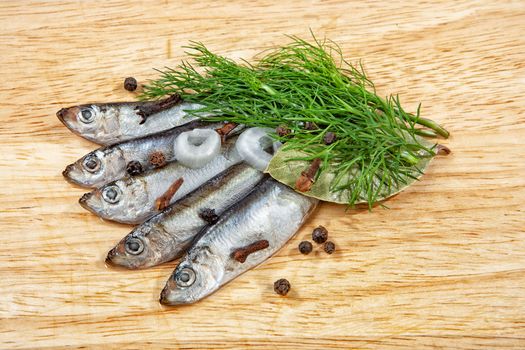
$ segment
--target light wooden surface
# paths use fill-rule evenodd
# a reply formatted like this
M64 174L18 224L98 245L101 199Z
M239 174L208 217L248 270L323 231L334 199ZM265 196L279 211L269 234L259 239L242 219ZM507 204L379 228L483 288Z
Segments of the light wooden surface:
M525 2L519 1L433 1L429 2L357 1L269 1L225 2L181 1L148 2L110 1L99 7L92 2L2 1L0 5L0 155L0 222L2 234L0 253L0 348L54 348L70 346L93 348L273 348L277 349L420 348L525 348L525 224L523 208L525 177ZM176 65L184 56L182 46L190 40L200 40L214 50L234 58L249 58L259 50L287 42L282 34L310 35L308 29L339 42L350 61L362 60L381 93L398 93L411 111L422 101L424 115L443 123L454 135L446 142L454 154L437 159L421 182L388 202L389 210L347 211L337 205L324 205L280 253L255 270L247 273L207 299L191 307L163 308L156 300L175 263L144 271L132 272L106 268L103 261L108 248L129 231L129 227L101 221L76 204L83 191L65 182L60 174L64 167L96 146L71 134L54 115L59 108L83 102L135 99L122 88L123 77L133 75L142 81L157 76L152 69ZM326 225L339 250L332 256L320 253L302 256L295 247L318 224ZM272 282L283 276L292 282L292 292L286 299L273 294Z

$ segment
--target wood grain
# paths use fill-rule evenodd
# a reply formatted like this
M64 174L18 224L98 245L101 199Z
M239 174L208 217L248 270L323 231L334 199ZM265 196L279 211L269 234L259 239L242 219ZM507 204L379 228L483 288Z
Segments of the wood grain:
M0 5L0 70L1 74L0 145L0 223L3 234L0 256L0 348L176 348L180 349L273 348L286 349L525 348L525 243L523 201L525 197L525 3L521 1L293 1L274 2L190 1L138 2L120 1L96 2L2 1ZM278 255L196 305L170 309L159 306L158 294L175 264L134 272L105 268L103 261L107 251L130 227L102 221L85 211L76 202L84 191L65 182L60 175L63 168L96 146L73 135L54 116L59 108L83 102L135 99L121 87L124 77L131 75L143 81L156 76L152 69L173 66L185 57L182 47L190 40L200 40L218 52L234 58L248 58L263 49L287 42L282 34L309 35L309 30L337 41L350 61L362 60L381 93L398 93L411 111L422 101L422 114L440 122L453 133L446 143L454 153L435 160L423 180L388 202L389 210L345 211L343 207L324 204L298 234ZM332 257L318 251L310 256L299 255L296 246L318 223L327 226L338 250ZM292 293L283 299L272 292L272 282L284 276L292 282Z

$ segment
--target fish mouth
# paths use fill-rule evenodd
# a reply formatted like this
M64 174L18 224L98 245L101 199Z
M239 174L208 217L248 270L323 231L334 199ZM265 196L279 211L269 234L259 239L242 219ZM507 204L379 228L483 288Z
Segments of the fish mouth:
M59 120L63 123L64 123L65 117L67 114L68 113L67 108L61 108L60 110L56 112L56 115Z
M173 279L173 275L169 277L169 278L160 294L159 303L166 306L181 306L185 305L192 304L200 299L196 298L189 297L183 290L179 289Z
M67 127L70 131L88 140L98 144L106 144L104 139L98 139L91 134L91 129L85 130L85 126L79 121L77 117L81 110L80 106L75 106L73 107L63 108L57 111L56 115L63 125Z
M121 244L119 243L118 245L113 248L108 252L105 260L106 264L112 267L117 267L129 269L134 269L134 267L124 263L126 261L122 259L125 255L122 251Z
M116 248L117 247L113 248L107 253L106 260L105 259L106 263L107 263L114 266L113 258L119 253L116 252Z
M109 266L114 267L116 266L113 262L109 256L109 253L105 260L105 264Z
M71 129L73 123L77 121L77 116L78 112L79 114L80 108L76 106L75 107L63 108L58 111L57 111L56 115L59 120L67 127Z
M62 175L66 178L70 177L69 176L69 174L72 170L74 165L72 164L68 164L70 165L67 165L65 169L62 173Z
M122 257L118 252L116 253L112 252L117 248L113 248L113 249L109 251L106 257L105 262L106 266L117 269L125 270L129 270L138 269L134 267L121 262L119 258Z
M132 266L121 264L113 258L109 256L109 252L108 255L105 260L105 263L107 267L117 270L135 270L138 268L135 268Z
M159 303L166 306L173 306L177 304L175 303L173 303L169 298L170 291L168 286L166 285L163 289L160 294Z
M98 214L95 209L91 206L89 202L94 196L93 190L92 192L85 193L79 200L79 204L85 209L96 215L98 215Z
M62 173L62 176L67 180L71 180L70 176L69 175L73 170L73 164L69 164L64 170Z
M174 298L170 297L171 292L168 286L165 286L161 292L160 294L159 303L165 306L173 307L177 306L178 307L184 307L194 303L197 300L185 300L178 298Z
M72 164L68 165L67 165L65 169L62 173L63 177L69 182L73 184L77 185L81 187L95 187L85 181L82 181L82 174L76 167L75 163Z
M74 164L69 164L71 165L67 165L65 169L62 173L63 177L68 181L77 185L83 185L75 179L72 175L75 169L74 166Z
M105 261L106 265L113 267L121 267L123 266L117 263L119 262L115 261L115 257L119 256L118 255L118 252L114 251L116 250L116 247L115 247L108 252Z

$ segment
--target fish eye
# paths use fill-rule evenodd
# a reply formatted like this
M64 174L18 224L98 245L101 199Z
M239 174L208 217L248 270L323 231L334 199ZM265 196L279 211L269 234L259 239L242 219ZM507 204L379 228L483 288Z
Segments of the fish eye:
M133 255L137 255L143 252L144 248L144 244L142 240L138 238L131 238L127 240L125 244L125 248L126 252Z
M121 191L118 186L114 185L112 185L105 188L104 189L102 193L102 196L105 201L112 204L116 203L120 200Z
M79 120L84 123L90 123L94 121L94 115L95 115L92 109L90 108L82 108L78 115Z
M89 172L93 173L99 170L101 165L99 158L95 155L89 155L84 159L83 163L83 167Z
M184 268L176 274L175 279L176 284L181 287L188 287L192 285L195 281L196 277L194 270L188 267Z

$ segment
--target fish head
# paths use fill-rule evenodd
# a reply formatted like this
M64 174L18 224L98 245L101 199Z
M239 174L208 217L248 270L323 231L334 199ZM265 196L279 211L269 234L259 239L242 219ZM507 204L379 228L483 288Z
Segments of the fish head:
M162 253L167 247L165 237L158 233L159 229L147 221L136 228L119 242L113 249L108 252L106 261L112 265L124 267L130 269L136 269L150 267L165 261L162 258L166 255Z
M63 172L63 176L70 181L82 186L97 187L116 178L120 178L126 167L126 162L121 150L117 147L114 147L106 149L98 149L89 153L74 163L67 166Z
M100 140L101 135L106 128L106 124L113 122L116 120L114 108L101 105L87 104L60 109L56 114L59 120L68 128L75 133L90 140Z
M86 209L103 218L125 223L135 223L142 220L144 205L147 201L147 196L144 183L137 179L130 177L111 182L82 196L79 201L80 205Z
M191 249L187 256L177 267L170 277L161 293L160 299L160 303L166 305L172 305L191 304L203 298L212 293L220 287L220 282L224 274L223 264L219 261L220 259L210 251L210 247L204 246L197 249Z

